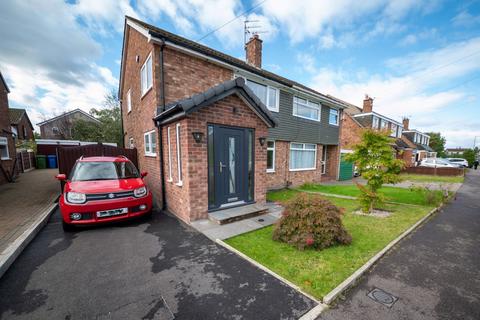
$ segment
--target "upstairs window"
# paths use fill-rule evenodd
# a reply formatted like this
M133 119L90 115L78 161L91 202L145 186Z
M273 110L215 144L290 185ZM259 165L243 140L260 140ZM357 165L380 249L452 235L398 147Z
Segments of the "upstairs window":
M388 122L385 120L381 119L380 126L381 129L386 129L388 125Z
M378 129L379 127L379 118L374 116L372 122L372 128L374 129Z
M309 101L309 100L297 97L293 97L293 115L298 117L307 119L311 120L320 121L320 104Z
M279 112L279 90L273 87L265 85L249 80L247 80L246 83L248 86L255 94L266 106L270 110L275 112Z
M141 84L142 96L151 88L153 84L152 67L152 55L150 54L147 58L141 69Z
M339 111L335 109L331 108L330 107L329 114L329 124L334 125L338 125L339 123Z
M131 90L129 89L127 93L127 113L130 113L132 109L131 96Z
M391 136L397 137L395 136L397 136L397 132L398 126L396 124L392 123L391 126Z

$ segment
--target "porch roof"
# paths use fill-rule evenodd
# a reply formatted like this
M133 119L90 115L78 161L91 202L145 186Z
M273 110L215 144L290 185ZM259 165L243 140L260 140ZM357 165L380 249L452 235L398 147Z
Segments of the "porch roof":
M164 108L161 106L157 107L157 114L153 119L159 124L164 124L172 122L182 118L191 113L197 111L202 108L210 105L224 98L233 94L237 94L245 103L249 105L258 116L270 127L275 127L277 122L265 105L257 97L246 84L244 79L240 77L235 79L226 81L203 92L194 95L188 98L184 99L168 104Z

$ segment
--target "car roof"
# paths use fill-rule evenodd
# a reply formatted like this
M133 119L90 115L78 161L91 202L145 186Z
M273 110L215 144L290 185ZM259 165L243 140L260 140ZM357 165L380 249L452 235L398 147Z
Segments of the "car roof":
M130 161L129 159L124 156L96 156L92 157L83 157L78 160L80 162L126 162Z

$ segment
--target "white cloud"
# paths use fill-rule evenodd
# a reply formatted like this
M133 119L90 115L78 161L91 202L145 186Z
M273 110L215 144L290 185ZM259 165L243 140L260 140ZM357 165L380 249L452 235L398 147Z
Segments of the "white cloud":
M147 0L139 3L139 9L140 13L154 20L159 20L165 17L169 18L174 25L183 33L187 36L195 40L220 27L225 23L230 22L215 32L212 36L217 38L227 47L239 47L243 46L243 24L244 18L234 19L247 9L242 6L241 0L189 0L183 1L161 0ZM266 16L254 13L249 13L248 20L258 20L256 24L261 26L261 31L267 31L260 36L265 40L275 37L277 32L276 28Z
M459 13L451 20L454 26L468 27L472 27L478 24L480 24L480 15L475 16L471 14L468 11L464 10Z
M398 22L413 10L423 14L431 12L436 6L436 1L394 0L380 0L364 1L348 0L328 1L306 0L293 1L285 0L277 0L275 1L268 1L262 4L262 11L264 15L271 18L286 32L294 44L309 38L321 37L319 42L320 48L329 49L335 47L344 47L354 43L360 43L380 35L389 35L402 32L407 28Z
M13 2L6 1L0 2L0 11L5 18L0 19L0 68L8 83L11 91L8 97L12 106L27 107L33 123L37 123L47 117L78 107L87 111L93 107L101 107L105 94L118 85L118 81L109 70L94 63L102 54L101 46L78 24L76 14L70 5L60 0L51 1Z
M399 120L403 116L412 116L412 124L421 123L435 119L435 126L429 125L418 129L425 130L439 126L449 132L454 128L449 119L442 119L432 118L435 112L472 99L471 95L458 88L453 89L456 84L460 83L471 74L480 71L480 37L463 42L454 43L437 50L430 50L387 61L387 74L371 74L362 69L355 73L325 68L317 69L316 75L312 77L310 85L321 92L333 95L360 106L366 92L375 98L374 110ZM477 128L480 128L480 122L475 120Z

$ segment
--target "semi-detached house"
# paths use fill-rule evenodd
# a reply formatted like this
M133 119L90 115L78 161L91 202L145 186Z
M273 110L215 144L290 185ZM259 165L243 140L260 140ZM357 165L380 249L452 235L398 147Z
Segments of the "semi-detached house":
M207 217L209 212L228 207L254 203L261 204L266 202L266 190L337 178L342 111L346 104L298 83L262 69L262 41L254 35L246 45L246 62L130 17L126 17L125 23L119 93L121 101L125 145L138 148L140 169L150 172L145 181L154 194L156 204L171 211L186 222Z

